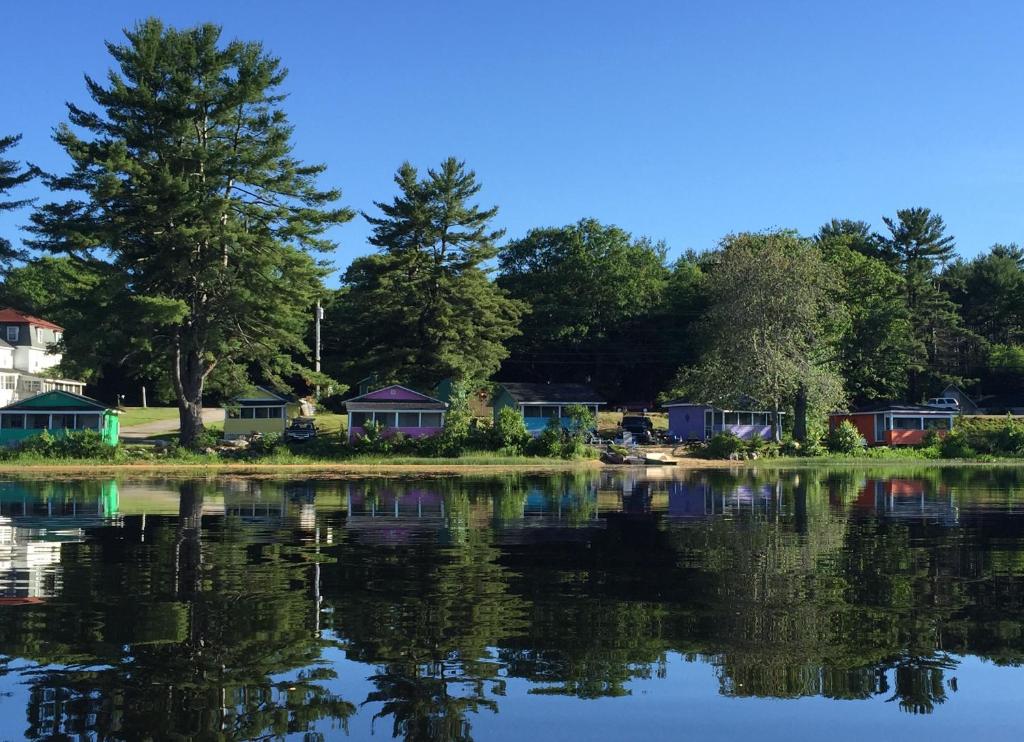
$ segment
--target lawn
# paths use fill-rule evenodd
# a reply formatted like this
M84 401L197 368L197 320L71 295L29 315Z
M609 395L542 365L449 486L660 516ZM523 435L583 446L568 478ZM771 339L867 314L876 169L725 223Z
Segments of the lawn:
M605 435L615 434L618 430L624 413L612 411L601 411L598 414L597 426L600 434ZM645 415L652 420L654 429L659 430L667 430L668 426L668 418L667 413L648 413ZM639 415L642 413L636 413L630 412L629 415Z
M121 409L120 422L121 427L141 425L161 421L173 421L177 422L179 414L178 407L126 407Z

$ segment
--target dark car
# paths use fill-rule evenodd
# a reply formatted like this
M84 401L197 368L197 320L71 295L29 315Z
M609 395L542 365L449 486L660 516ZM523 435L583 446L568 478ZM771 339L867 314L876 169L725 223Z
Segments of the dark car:
M284 430L284 439L287 441L305 441L316 437L318 433L318 429L313 418L294 418L290 425Z
M649 417L643 416L626 415L622 419L620 427L624 431L631 433L635 441L639 443L653 443L656 439L653 422Z

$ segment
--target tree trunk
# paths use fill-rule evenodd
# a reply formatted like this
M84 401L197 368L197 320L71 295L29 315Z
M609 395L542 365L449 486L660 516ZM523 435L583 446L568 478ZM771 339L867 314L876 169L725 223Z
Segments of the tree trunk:
M781 414L777 406L774 408L773 424L773 439L775 443L781 443Z
M184 351L178 349L174 363L173 376L176 394L178 400L180 431L179 442L183 447L194 448L205 430L202 415L202 400L205 378L201 356L196 350Z
M793 433L794 439L802 443L807 441L807 388L803 383L798 386L794 404L794 424Z

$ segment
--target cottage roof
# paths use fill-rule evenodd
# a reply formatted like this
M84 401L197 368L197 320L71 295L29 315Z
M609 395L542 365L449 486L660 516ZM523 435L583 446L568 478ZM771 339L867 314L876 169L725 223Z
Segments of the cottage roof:
M944 409L922 404L887 401L877 401L851 410L851 413L834 413L837 414L857 414L881 412L886 412L916 414L928 414L930 413L944 415L955 414L955 411Z
M264 386L255 385L249 388L232 398L231 402L235 404L246 405L261 405L265 406L269 405L293 403L297 400L292 395L274 391Z
M499 385L519 404L606 404L604 398L588 385L573 383L533 383L507 382Z
M88 397L61 390L54 390L41 393L13 403L1 408L0 411L65 411L90 410L105 411L109 410L116 413L109 405Z
M61 331L65 328L48 321L11 308L0 309L0 322L7 323L24 324L28 324L46 329Z
M446 403L433 397L400 385L391 385L351 398L344 403L349 411L366 411L385 408L395 410L404 409L427 410L443 410L448 408Z

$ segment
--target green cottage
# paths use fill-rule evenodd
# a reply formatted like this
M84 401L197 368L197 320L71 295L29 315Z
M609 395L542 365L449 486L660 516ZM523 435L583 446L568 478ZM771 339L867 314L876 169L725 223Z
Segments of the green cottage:
M71 430L97 430L105 443L116 446L119 439L119 412L96 400L69 392L56 390L42 393L0 408L0 445L12 445L45 431L58 438Z

